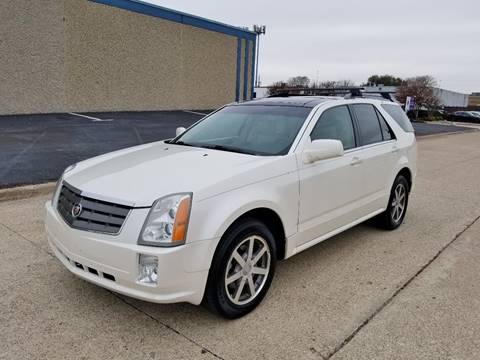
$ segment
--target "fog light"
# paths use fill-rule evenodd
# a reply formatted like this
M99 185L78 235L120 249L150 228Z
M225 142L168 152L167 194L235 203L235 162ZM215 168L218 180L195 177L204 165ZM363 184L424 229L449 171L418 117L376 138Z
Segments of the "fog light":
M158 258L156 256L140 254L139 259L138 282L143 284L156 285L158 277Z

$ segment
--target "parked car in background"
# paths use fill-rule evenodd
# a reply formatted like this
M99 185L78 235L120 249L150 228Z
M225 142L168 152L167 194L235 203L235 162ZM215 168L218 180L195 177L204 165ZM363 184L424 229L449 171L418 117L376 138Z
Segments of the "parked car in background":
M277 260L283 260L374 216L378 224L391 231L402 225L416 173L416 141L411 123L399 105L389 101L359 98L346 100L322 97L279 97L228 105L209 115L172 139L121 150L81 162L67 169L59 180L52 200L46 203L46 229L49 244L58 259L75 275L111 290L143 300L160 303L185 302L199 304L203 301L213 310L227 318L235 318L246 314L260 304L272 281Z
M457 111L447 115L447 120L454 121L475 122L480 122L480 116L478 112L474 111Z

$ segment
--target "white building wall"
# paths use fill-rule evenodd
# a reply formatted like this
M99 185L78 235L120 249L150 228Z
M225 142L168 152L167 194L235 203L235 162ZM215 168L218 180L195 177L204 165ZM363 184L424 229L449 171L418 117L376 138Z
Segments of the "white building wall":
M439 88L434 88L434 91L440 101L440 105L450 107L468 107L469 95L448 90Z
M255 98L260 99L268 96L268 92L269 88L267 87L255 87L254 90L255 94Z
M396 91L396 86L387 86L380 84L381 85L371 86L364 86L364 90L366 93L373 92L381 92L390 93L394 94Z
M434 88L434 92L438 97L440 101L440 106L455 107L468 107L469 95L444 89L438 88ZM387 86L379 85L377 86L365 86L365 92L387 92L393 94L397 91L395 86Z

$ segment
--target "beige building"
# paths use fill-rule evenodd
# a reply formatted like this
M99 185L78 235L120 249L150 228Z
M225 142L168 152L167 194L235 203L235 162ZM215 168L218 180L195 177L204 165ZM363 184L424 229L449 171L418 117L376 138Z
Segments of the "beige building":
M0 114L105 111L128 111L190 109L212 109L229 102L250 99L252 95L256 34L250 31L134 0L17 0L0 2Z
M469 104L467 104L471 107L480 107L480 92L473 92L469 97Z

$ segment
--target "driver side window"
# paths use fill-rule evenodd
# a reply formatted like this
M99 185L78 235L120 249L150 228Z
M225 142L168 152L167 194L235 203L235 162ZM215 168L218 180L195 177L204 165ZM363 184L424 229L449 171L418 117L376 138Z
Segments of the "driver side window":
M338 106L325 110L317 122L310 136L311 140L324 139L333 139L341 141L345 150L351 149L355 147L355 138L352 120L348 106Z

